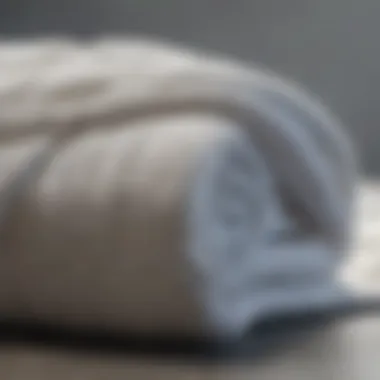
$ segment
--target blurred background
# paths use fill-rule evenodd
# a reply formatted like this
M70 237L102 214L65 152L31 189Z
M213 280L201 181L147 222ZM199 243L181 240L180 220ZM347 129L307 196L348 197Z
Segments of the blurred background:
M66 34L84 37L114 33L121 34L129 33L161 36L169 39L234 55L245 60L267 65L277 71L301 82L310 90L318 94L344 121L361 151L363 166L367 174L380 175L380 108L378 91L380 87L380 1L374 0L177 0L0 0L0 37L19 36L40 36Z

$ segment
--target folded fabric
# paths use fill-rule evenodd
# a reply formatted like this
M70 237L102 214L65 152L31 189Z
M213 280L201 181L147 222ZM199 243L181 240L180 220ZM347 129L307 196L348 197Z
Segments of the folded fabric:
M140 40L110 40L93 43L48 40L1 42L0 47L0 315L11 318L28 318L74 326L86 326L137 331L143 334L172 333L196 336L239 336L260 319L272 315L325 308L350 302L350 295L337 280L337 273L346 256L350 241L356 170L352 147L338 121L321 105L296 87L267 72L223 59L165 44Z

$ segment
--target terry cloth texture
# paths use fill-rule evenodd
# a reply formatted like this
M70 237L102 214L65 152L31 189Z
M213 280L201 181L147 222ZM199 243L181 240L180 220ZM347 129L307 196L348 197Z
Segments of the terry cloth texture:
M258 319L270 315L331 306L346 302L351 297L337 280L337 274L346 260L350 244L357 177L353 150L339 122L316 100L297 87L268 72L219 57L162 43L137 40L108 40L86 43L58 40L13 41L0 43L0 219L1 223L0 266L0 315L12 318L29 318L72 326L87 326L138 331L150 334L169 332L188 335L239 336Z

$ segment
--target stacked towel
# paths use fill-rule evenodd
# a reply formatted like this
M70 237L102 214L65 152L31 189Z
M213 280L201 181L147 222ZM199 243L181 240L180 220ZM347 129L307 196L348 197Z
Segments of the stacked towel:
M84 44L67 41L45 41L0 43L0 315L12 318L29 318L72 326L85 326L138 331L145 334L172 333L201 336L239 336L257 321L269 315L324 308L346 302L350 297L337 281L336 274L344 261L349 243L356 176L355 159L350 145L338 121L321 105L301 90L270 73L221 58L160 43L140 40L110 40Z

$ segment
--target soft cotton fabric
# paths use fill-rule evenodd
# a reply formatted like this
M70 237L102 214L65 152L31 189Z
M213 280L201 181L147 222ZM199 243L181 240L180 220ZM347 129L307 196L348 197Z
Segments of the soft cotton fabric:
M270 73L221 58L164 44L139 40L114 40L83 44L67 41L4 42L0 46L0 212L1 229L0 286L0 314L7 317L29 318L75 326L88 326L135 331L151 334L167 332L189 335L239 336L258 319L268 315L320 308L347 302L350 297L337 280L337 273L345 259L350 240L356 170L352 147L338 121L314 99Z

